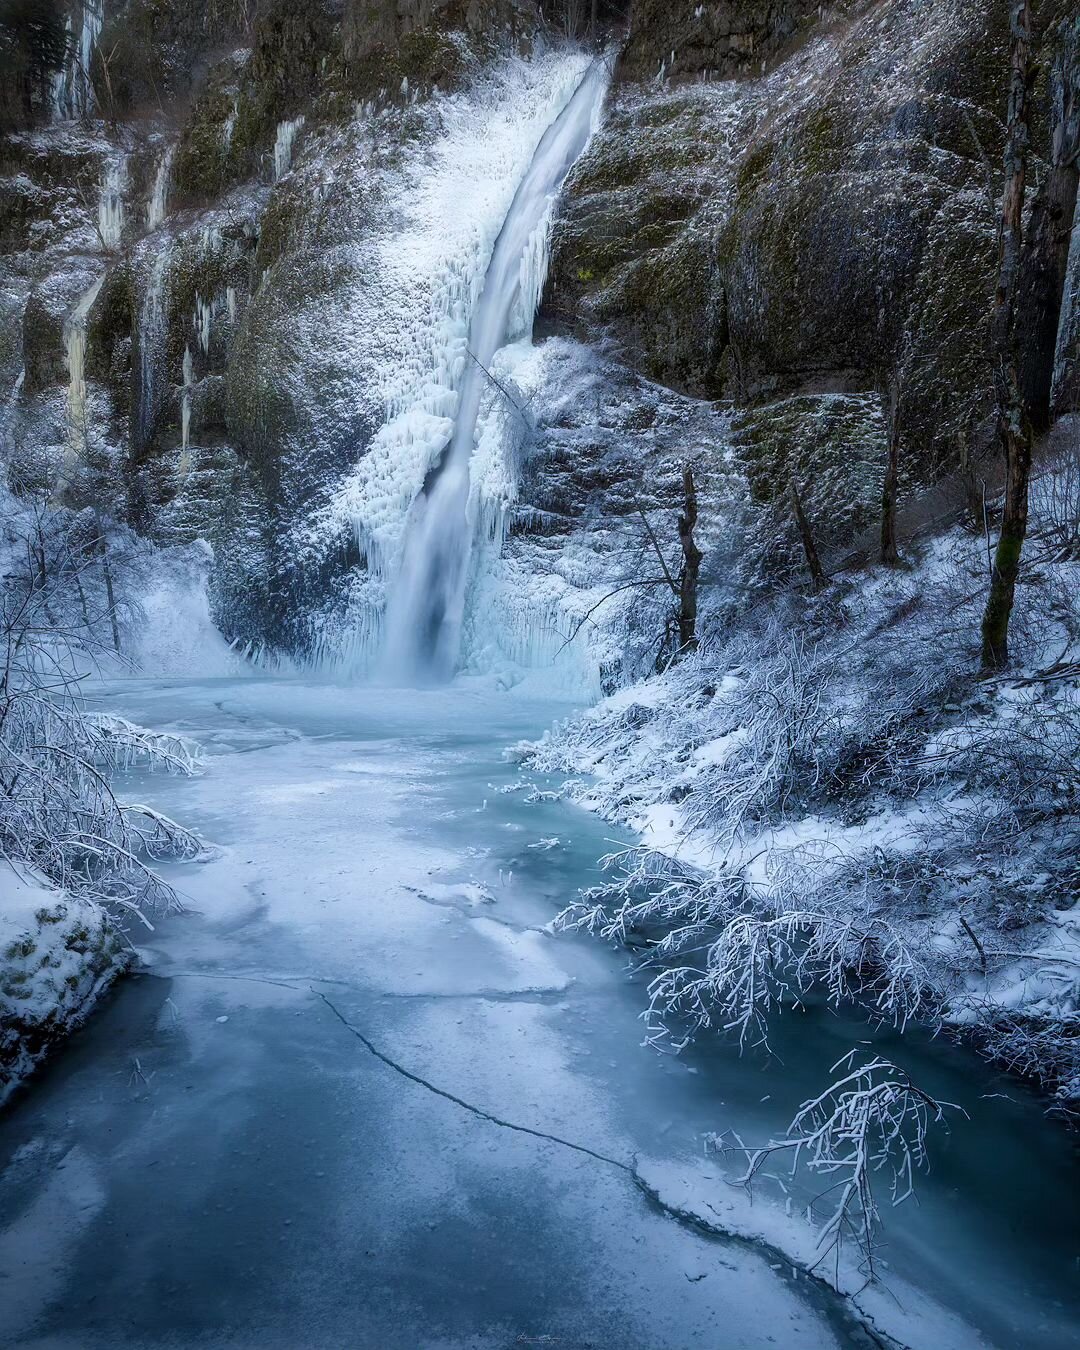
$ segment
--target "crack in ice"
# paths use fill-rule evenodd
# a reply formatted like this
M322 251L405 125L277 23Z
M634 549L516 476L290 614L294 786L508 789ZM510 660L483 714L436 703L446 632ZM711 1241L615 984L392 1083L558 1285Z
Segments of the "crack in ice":
M310 992L321 1000L341 1023L364 1047L371 1055L403 1078L454 1104L477 1118L502 1128L557 1144L612 1167L628 1176L635 1188L655 1208L676 1222L709 1239L730 1242L760 1255L779 1258L843 1307L849 1310L859 1329L881 1350L911 1350L911 1348L880 1331L869 1314L834 1288L826 1279L768 1242L728 1230L691 1211L670 1203L640 1174L635 1154L627 1162L554 1134L506 1120L471 1103L408 1069L376 1046L367 1036L348 1020L338 1007L323 993L312 988Z

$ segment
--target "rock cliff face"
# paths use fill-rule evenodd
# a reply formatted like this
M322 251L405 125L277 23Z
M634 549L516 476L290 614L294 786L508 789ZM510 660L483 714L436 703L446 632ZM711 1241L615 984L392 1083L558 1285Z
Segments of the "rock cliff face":
M318 645L320 626L365 574L356 531L330 508L336 487L363 459L387 413L379 369L404 358L383 335L387 278L376 240L400 227L402 184L416 184L437 140L508 52L535 52L565 27L589 23L590 5L512 0L182 0L105 0L104 10L73 0L65 8L73 34L93 40L89 66L31 81L20 125L0 139L0 425L17 479L75 505L93 504L165 544L206 537L216 549L215 610L229 637L304 653ZM542 317L546 329L602 351L616 384L644 379L667 386L703 456L734 453L762 502L802 479L814 524L841 548L873 515L888 428L881 410L895 385L906 483L928 484L988 448L988 323L994 271L1007 38L997 0L852 0L824 6L804 0L633 0L596 9L624 35L606 121L562 196ZM539 534L528 521L550 519L554 481L527 471L518 500L514 541ZM1077 320L1063 329L1059 401L1076 400ZM589 493L572 493L556 510L571 523L604 514ZM713 440L690 417L701 401L726 407ZM1047 93L1040 87L1035 150L1047 153ZM553 454L543 411L533 445L541 467ZM1041 15L1045 56L1066 0ZM559 402L542 381L533 392L542 410ZM666 475L641 489L665 500ZM71 117L48 120L59 99Z
M1007 40L1004 7L987 0L809 5L661 5L642 0L636 7L609 120L576 176L561 220L549 304L551 317L612 336L630 361L657 379L693 393L754 407L780 397L879 392L899 383L901 432L908 474L924 482L954 467L961 445L987 446L990 380L986 342L996 260L997 166L1001 159ZM1036 148L1047 153L1046 107L1039 107ZM732 44L761 54L754 66L729 55ZM745 78L716 82L710 75L733 69Z

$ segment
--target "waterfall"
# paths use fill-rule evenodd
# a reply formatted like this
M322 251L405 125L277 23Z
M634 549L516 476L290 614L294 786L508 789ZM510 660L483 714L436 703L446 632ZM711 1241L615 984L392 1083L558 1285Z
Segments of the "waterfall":
M68 57L63 67L53 79L53 112L57 119L85 117L93 108L93 90L91 78L91 63L103 23L103 0L82 0L80 32L76 42L73 14L69 13L66 23L68 39Z
M470 463L475 448L482 401L496 353L510 341L529 337L547 266L547 244L553 203L572 166L586 149L606 86L606 71L601 61L591 65L572 97L541 139L502 225L469 326L467 357L448 443L410 512L401 565L389 599L383 667L388 677L413 681L448 679L457 666L468 576L479 511L475 494L470 493Z
M115 250L120 247L125 220L125 214L123 198L124 168L122 161L118 160L109 165L105 173L99 197L98 210L98 231L103 247L109 250Z
M166 216L172 164L176 146L169 146L163 153L157 168L146 213L146 223L148 231L154 231L162 224Z
M305 123L305 118L301 116L294 119L281 122L278 126L274 149L274 180L278 180L288 171L291 165L293 147L296 136Z

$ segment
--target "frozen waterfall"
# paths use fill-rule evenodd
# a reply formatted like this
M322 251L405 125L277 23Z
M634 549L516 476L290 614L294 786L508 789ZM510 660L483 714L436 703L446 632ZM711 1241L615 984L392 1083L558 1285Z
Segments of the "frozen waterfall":
M468 358L461 381L451 437L411 510L399 572L389 598L383 671L390 678L411 681L440 681L452 676L457 665L477 511L476 499L470 493L470 463L475 446L483 393L495 355L508 342L529 336L543 282L552 205L564 181L589 141L608 80L604 63L598 60L589 67L573 95L541 139L529 167L514 196L497 239L469 327Z

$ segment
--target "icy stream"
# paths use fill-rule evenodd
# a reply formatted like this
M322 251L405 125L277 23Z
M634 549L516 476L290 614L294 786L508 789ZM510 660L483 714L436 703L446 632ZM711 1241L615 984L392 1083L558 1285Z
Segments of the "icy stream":
M701 1157L701 1134L731 1126L753 1141L780 1127L840 1053L870 1033L859 1022L812 1012L783 1024L779 1063L744 1057L715 1039L676 1059L640 1046L642 988L626 978L623 959L592 940L540 931L578 887L591 882L614 831L561 800L536 799L542 784L502 760L501 746L541 730L564 707L467 687L404 693L252 680L126 682L104 690L104 705L153 726L183 729L207 748L206 773L195 779L137 779L124 790L194 825L219 849L211 860L172 871L190 910L146 935L148 972L125 983L0 1123L0 1344L46 1350L147 1347L487 1350L529 1343L655 1350L871 1345L848 1308L767 1248L703 1234L648 1199L633 1173L718 1223L742 1200ZM914 1346L1066 1347L1075 1322L1076 1165L1068 1143L1015 1084L1002 1084L944 1042L886 1045L929 1088L966 1106L972 1120L933 1142L934 1173L920 1184L921 1203L888 1216L887 1289L873 1309ZM768 1229L773 1202L762 1195L752 1214Z

